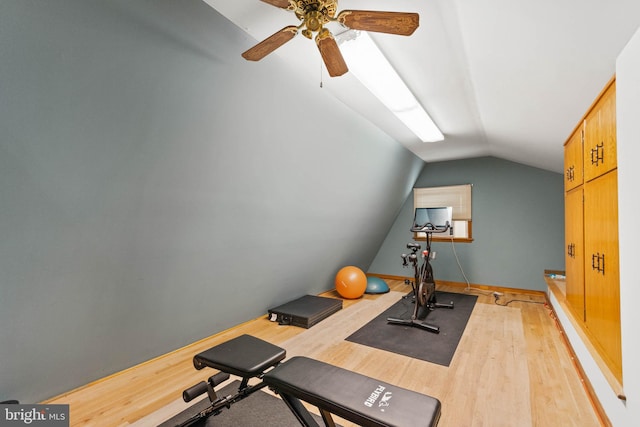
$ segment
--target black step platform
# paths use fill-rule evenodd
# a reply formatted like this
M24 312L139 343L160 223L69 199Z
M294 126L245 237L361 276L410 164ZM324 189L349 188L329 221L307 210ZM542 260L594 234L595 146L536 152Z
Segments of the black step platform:
M268 310L269 319L277 322L282 325L291 325L305 328L309 328L338 311L342 309L342 300L331 298L308 295L305 296Z

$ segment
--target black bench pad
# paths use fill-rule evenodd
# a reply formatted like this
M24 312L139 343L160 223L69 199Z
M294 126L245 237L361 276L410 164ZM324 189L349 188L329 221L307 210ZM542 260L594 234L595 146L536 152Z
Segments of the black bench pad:
M263 381L282 394L288 394L362 426L396 426L401 427L436 426L442 409L440 401L432 397L402 388L316 360L297 356L281 364L264 376Z
M286 351L277 346L255 337L245 334L211 348L194 356L193 362L196 369L200 370L207 366L227 373L245 378L252 378L260 375L268 368L277 364L286 357Z

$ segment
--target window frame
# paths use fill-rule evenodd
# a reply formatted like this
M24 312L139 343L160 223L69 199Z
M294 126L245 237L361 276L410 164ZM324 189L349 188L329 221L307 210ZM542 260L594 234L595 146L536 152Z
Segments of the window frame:
M413 206L414 210L419 207L430 207L453 206L453 219L454 223L462 222L465 228L463 236L458 237L449 235L448 233L432 233L431 240L435 242L446 242L451 241L455 242L468 243L473 242L472 225L472 220L471 216L472 208L471 198L472 188L472 184L465 184L461 185L442 186L432 187L414 187L413 191L414 199ZM419 241L426 241L426 233L422 232L414 232L414 240ZM458 223L456 227L460 227Z

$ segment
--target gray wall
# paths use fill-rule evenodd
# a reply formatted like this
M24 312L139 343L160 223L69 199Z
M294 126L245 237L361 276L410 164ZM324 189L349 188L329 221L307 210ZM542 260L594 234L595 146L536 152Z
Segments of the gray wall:
M465 282L454 255L454 248L465 274L471 283L523 289L546 290L543 274L545 269L564 269L564 220L563 175L491 157L480 158L427 164L416 183L415 187L428 187L448 185L473 184L472 192L473 242L455 244L434 242L431 248L438 253L433 265L435 278L448 281ZM413 277L413 270L402 266L400 254L407 252L406 245L413 238L410 229L413 217L413 196L410 194L369 270L372 273Z
M239 53L256 43L200 0L58 1L3 0L0 10L0 316L0 400L39 401L264 314L268 308L307 293L315 294L332 287L335 272L345 264L368 268L422 168L424 163L367 121L353 115L318 86L317 77L292 75L285 61L275 55L257 65L244 62ZM312 87L317 88L312 98L299 98Z

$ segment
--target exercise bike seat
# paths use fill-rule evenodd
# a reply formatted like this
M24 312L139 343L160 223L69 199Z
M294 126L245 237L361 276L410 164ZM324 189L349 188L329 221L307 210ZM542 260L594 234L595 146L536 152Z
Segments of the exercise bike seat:
M259 376L268 368L276 365L286 357L286 350L282 348L252 336L245 334L211 348L196 355L193 360L194 367L198 370L208 367L216 369L227 373L245 378L251 378Z

